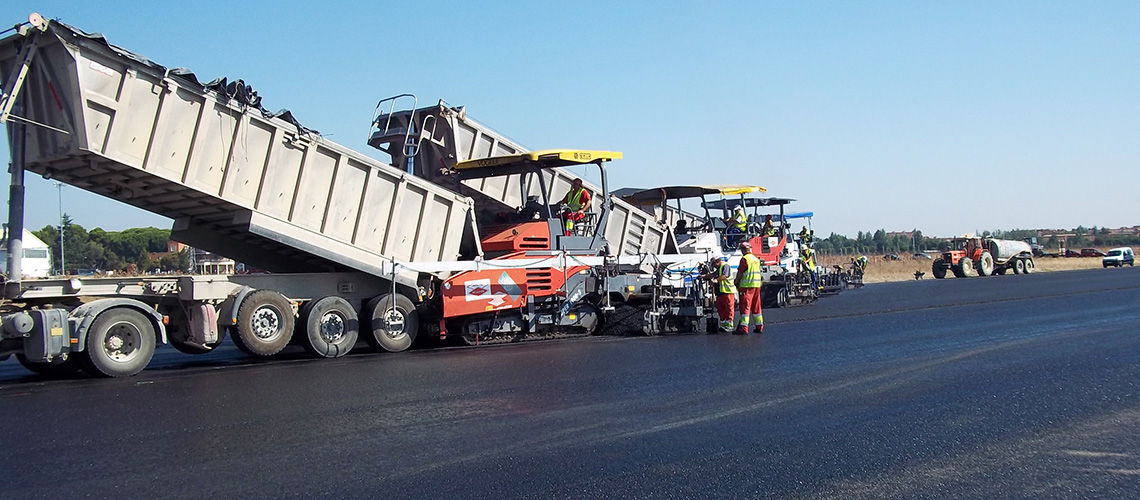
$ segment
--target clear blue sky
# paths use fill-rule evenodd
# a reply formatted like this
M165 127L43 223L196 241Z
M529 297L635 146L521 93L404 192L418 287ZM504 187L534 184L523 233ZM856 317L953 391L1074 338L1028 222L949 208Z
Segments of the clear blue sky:
M33 11L106 36L110 41L169 67L189 67L204 81L219 76L244 79L258 89L268 109L290 108L303 123L342 144L372 154L364 141L377 100L408 91L427 104L440 99L467 107L469 115L533 149L568 147L623 151L626 157L611 168L611 185L646 187L652 184L749 183L767 186L771 195L799 199L791 210L814 211L816 234L918 230L941 236L991 229L1140 225L1140 2L843 2L619 2L586 0L550 6L545 2L259 2L72 2L6 0L0 25L15 25ZM170 227L166 219L65 186L63 209L85 228ZM34 229L58 222L57 190L51 183L29 174L27 226Z

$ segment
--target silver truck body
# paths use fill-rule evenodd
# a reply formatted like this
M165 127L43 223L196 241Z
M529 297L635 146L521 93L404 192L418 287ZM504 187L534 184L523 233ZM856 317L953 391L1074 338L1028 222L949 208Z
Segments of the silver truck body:
M201 85L192 74L164 67L69 26L54 21L35 38L35 53L22 82L14 114L32 123L24 125L24 169L174 219L173 239L275 272L357 271L378 274L386 260L433 261L460 259L462 246L476 242L472 200L319 136L282 116L272 116L221 89ZM0 40L0 76L7 86L19 76L26 37L17 35Z
M403 166L415 174L475 199L476 210L483 216L506 210L513 210L524 205L528 197L533 196L543 199L538 182L529 182L524 193L522 177L516 175L475 179L459 182L444 172L461 161L528 152L527 148L467 116L465 108L448 107L441 101L438 105L377 114L368 141L370 145L389 154L394 165ZM613 254L674 253L675 244L668 224L677 217L665 217L663 221L623 201L611 196L612 210L605 234ZM572 181L578 177L568 170L560 168L548 170L544 182L549 200L556 203L569 189ZM595 205L600 202L601 187L584 181L583 187L593 195Z

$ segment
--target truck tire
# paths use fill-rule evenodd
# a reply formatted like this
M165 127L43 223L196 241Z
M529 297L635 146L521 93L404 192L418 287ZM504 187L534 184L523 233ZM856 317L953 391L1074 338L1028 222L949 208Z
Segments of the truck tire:
M1035 271L1035 263L1032 258L1025 258L1024 261L1024 268L1023 272L1026 274L1029 274Z
M238 308L237 323L233 328L232 335L235 345L247 355L264 357L276 354L289 344L294 330L295 320L291 303L280 293L270 290L256 290L245 297Z
M976 269L979 276L991 276L994 271L994 261L992 255L988 252L982 252L981 256L976 265Z
M947 271L947 267L943 259L939 258L933 261L932 266L932 275L937 279L944 279Z
M334 358L346 355L353 347L358 339L359 329L359 321L357 312L347 300L336 296L328 296L306 303L300 310L300 325L304 328L303 335L298 335L299 341L306 351L317 357Z
M1014 274L1025 274L1025 265L1023 259L1018 258L1013 261L1013 268Z
M73 358L62 362L35 362L29 361L23 353L16 353L15 355L18 362L27 369L34 373L51 377L64 377L72 375L79 371L81 367Z
M153 356L156 344L155 331L150 319L140 312L133 309L119 307L106 310L98 315L87 332L84 350L80 352L80 360L83 369L92 375L110 377L122 377L134 375L145 368Z
M365 308L365 316L370 321L364 338L372 347L390 352L401 352L410 347L418 332L418 314L411 300L405 296L398 294L384 294L369 301Z

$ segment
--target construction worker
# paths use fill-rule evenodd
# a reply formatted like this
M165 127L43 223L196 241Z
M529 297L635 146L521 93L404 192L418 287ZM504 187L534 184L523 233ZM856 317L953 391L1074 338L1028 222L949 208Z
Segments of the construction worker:
M727 333L733 331L737 290L733 282L731 265L726 262L724 258L718 256L711 259L709 272L704 277L716 284L715 289L716 304L719 322L717 331Z
M762 228L762 234L765 236L776 236L776 229L772 220L772 214L765 215L765 221Z
M817 289L817 274L815 270L814 251L809 247L804 247L801 253L800 263L801 270L810 274L811 278L812 288Z
M852 260L852 262L857 273L861 275L864 274L868 263L868 259L865 255L861 255L861 256Z
M722 220L728 225L726 233L726 240L730 243L735 243L735 240L746 238L747 226L747 216L742 206L738 204L734 206L732 215ZM737 237L731 239L729 235Z
M752 252L752 246L747 242L738 244L742 254L737 270L735 285L739 290L740 296L740 324L733 333L740 335L748 334L750 324L754 333L762 333L764 328L762 309L761 305L762 263Z
M806 226L802 226L801 231L797 234L802 244L806 246L810 246L813 238L813 232L809 232Z
M581 179L577 178L572 181L571 188L560 202L568 208L569 212L563 213L565 228L565 235L569 236L573 230L576 222L583 220L585 217L585 211L589 208L591 201L591 196L589 192L583 188Z

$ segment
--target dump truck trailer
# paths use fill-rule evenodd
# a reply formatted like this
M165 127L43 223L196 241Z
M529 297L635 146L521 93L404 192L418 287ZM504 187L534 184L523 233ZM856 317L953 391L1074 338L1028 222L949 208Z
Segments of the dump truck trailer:
M3 83L0 118L6 125L13 156L9 221L14 234L22 234L23 177L26 170L174 219L172 238L282 275L164 279L114 278L23 281L17 258L11 259L3 297L23 308L9 306L0 333L0 357L13 353L34 370L48 371L78 352L92 371L114 376L134 374L148 362L155 340L170 341L185 352L207 352L219 343L227 327L239 348L255 356L278 353L292 338L294 319L313 320L305 347L322 356L341 356L355 343L358 315L387 317L377 297L398 295L422 300L433 280L451 273L432 274L400 267L397 263L478 259L481 253L471 199L318 136L285 114L266 113L245 83L199 82L191 72L169 69L78 29L34 15L15 34L0 41L0 79ZM368 341L383 348L399 331ZM19 256L19 236L10 245ZM81 303L79 296L103 299Z
M128 376L143 370L160 341L192 355L212 351L228 333L240 349L254 356L270 356L294 341L316 356L335 357L348 353L360 335L378 350L405 350L420 330L447 335L449 326L463 336L498 341L571 327L588 334L610 309L607 279L620 267L640 267L649 255L624 249L620 259L605 236L618 224L624 242L655 249L663 247L661 234L630 237L629 222L641 214L635 209L622 219L614 204L605 204L593 235L559 235L552 221L527 220L496 228L481 239L474 200L420 176L415 176L323 138L284 113L267 113L244 81L200 83L191 72L167 68L78 29L34 15L12 35L0 41L0 121L6 124L12 151L10 230L22 234L23 172L30 171L174 219L173 238L275 273L266 275L92 278L24 280L19 273L20 236L10 238L9 279L3 283L4 303L0 312L0 359L14 355L33 372L55 373L81 366L95 375ZM545 159L571 157L601 164L590 152L528 153L521 163L541 166L535 172L546 176ZM471 169L464 174L456 162L449 173L464 182L524 172ZM549 228L545 249L519 236L519 230L538 230L543 223ZM521 189L548 197L554 190L546 177L533 188L521 181ZM503 282L503 270L518 271L535 282ZM498 246L498 259L484 259L483 242ZM549 278L559 271L567 276L558 284ZM494 284L479 274L494 269ZM514 314L509 326L498 318ZM610 199L603 183L600 198Z
M466 108L449 105L442 100L431 106L417 107L418 99L410 93L380 100L376 107L367 144L390 155L392 165L403 166L408 173L427 179L475 200L475 209L481 223L491 222L502 213L518 210L529 202L539 198L559 199L566 193L577 176L566 168L551 169L545 173L545 193L540 192L537 183L524 184L519 175L460 180L448 172L458 163L493 156L507 156L530 151L526 147L468 116ZM671 213L659 218L646 213L619 199L611 197L611 220L605 236L614 254L646 254L675 253L675 242L670 237L669 230L677 214ZM583 179L583 187L601 204L603 188Z

